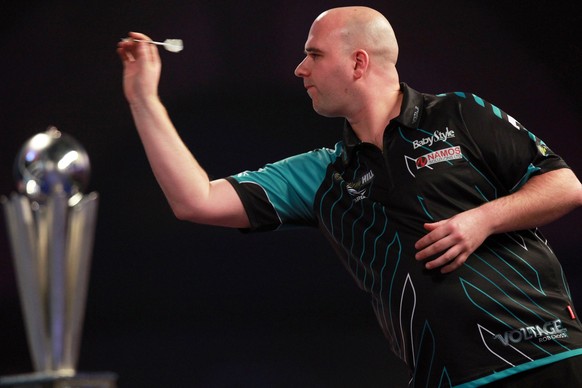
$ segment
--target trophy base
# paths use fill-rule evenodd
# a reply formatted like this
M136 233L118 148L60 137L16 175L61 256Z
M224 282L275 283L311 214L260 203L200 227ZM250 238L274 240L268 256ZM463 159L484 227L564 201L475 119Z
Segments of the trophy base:
M98 373L78 373L71 376L61 376L42 373L34 373L0 377L0 387L31 388L116 388L117 374L109 372L100 372Z

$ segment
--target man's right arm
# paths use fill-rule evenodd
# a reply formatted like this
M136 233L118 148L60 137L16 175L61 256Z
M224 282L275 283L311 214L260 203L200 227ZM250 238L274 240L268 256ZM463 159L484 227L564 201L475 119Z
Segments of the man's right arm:
M175 215L180 219L206 224L242 228L249 226L249 221L241 201L231 184L223 179L210 181L206 173L180 138L165 108L158 97L157 90L161 68L161 64L157 47L151 44L129 41L120 42L117 49L124 66L124 92L129 103L136 127L155 177L160 185ZM137 33L130 33L130 38L137 39L150 40L147 36Z

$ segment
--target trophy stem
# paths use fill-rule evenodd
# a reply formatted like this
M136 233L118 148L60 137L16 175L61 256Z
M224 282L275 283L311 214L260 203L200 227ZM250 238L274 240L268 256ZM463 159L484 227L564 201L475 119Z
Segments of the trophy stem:
M63 369L71 369L63 364L65 331L67 330L66 314L66 259L65 254L67 227L67 215L68 199L63 191L50 195L47 204L48 232L48 259L49 267L48 273L49 277L48 281L49 287L49 324L50 330L52 370L60 371Z
M89 278L89 272L97 215L98 197L97 193L91 193L72 206L68 204L66 193L58 192L50 195L45 205L39 205L24 196L12 194L10 199L2 198L9 231L27 335L33 365L35 372L67 376L75 374L79 355Z
M27 200L25 204L27 208L32 208L34 219L34 237L37 239L32 241L33 252L34 256L32 256L30 266L37 271L36 282L38 282L38 287L39 299L42 305L38 313L42 314L42 324L38 330L43 333L44 343L43 354L33 355L33 358L42 359L44 367L35 371L46 371L52 369L52 358L50 350L49 309L50 303L49 299L48 266L48 252L49 230L47 210L45 206L41 206L36 202L31 203ZM35 324L30 325L27 323L33 330Z

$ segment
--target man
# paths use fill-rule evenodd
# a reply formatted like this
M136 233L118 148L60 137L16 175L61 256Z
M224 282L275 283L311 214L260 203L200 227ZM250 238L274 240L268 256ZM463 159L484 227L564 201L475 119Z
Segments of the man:
M317 226L331 243L360 287L370 293L377 318L394 352L410 366L410 386L477 386L489 383L518 387L567 374L562 383L582 384L582 327L576 316L559 263L536 228L558 218L582 204L581 184L563 160L510 116L476 96L459 92L436 96L421 94L400 82L396 68L399 47L389 22L377 11L364 7L341 7L324 12L313 22L305 46L305 57L294 73L302 78L316 112L327 117L346 117L344 139L333 149L320 149L267 165L263 169L211 181L183 143L156 94L161 65L156 46L129 40L119 43L118 52L124 64L124 90L152 169L177 217L194 222L255 230L272 230L289 225ZM130 39L149 40L144 34L130 33Z

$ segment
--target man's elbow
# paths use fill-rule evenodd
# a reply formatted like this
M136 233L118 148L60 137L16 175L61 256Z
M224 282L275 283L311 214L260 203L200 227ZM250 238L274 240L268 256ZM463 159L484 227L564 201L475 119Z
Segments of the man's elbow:
M173 213L176 218L181 221L187 221L194 222L192 221L193 219L192 214L187 212L180 209L180 210L173 209Z
M178 220L191 222L195 223L199 222L197 220L199 217L199 212L193 207L183 203L170 203L171 208L174 215Z
M570 195L572 208L582 207L582 184L576 176L572 170L566 170L569 175L568 178L568 192Z
M582 205L582 185L579 181L575 190L575 207L581 207Z

